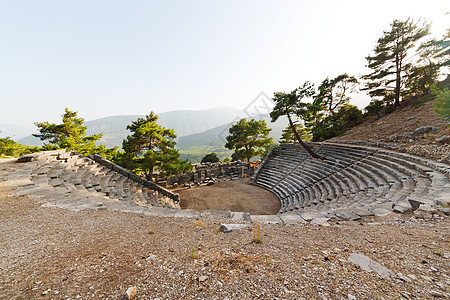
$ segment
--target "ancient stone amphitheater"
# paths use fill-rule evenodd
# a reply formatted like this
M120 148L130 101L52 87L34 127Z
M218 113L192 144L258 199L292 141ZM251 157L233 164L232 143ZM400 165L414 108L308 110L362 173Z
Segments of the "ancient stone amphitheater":
M253 176L251 183L275 193L281 203L281 211L276 215L265 215L253 216L245 212L220 212L221 216L226 215L234 221L253 221L257 219L262 222L285 223L312 221L325 222L331 218L354 220L363 216L388 214L393 211L402 212L416 207L422 203L432 206L447 204L450 200L450 169L448 165L423 158L376 148L330 143L317 143L312 145L315 151L323 156L325 160L313 159L298 144L283 144L272 149ZM105 209L138 212L153 215L191 217L197 217L199 212L179 209L179 196L120 167L98 156L84 157L74 152L50 151L28 155L18 159L18 165L2 179L15 188L16 195L31 195L46 205L64 207L74 210L87 209Z

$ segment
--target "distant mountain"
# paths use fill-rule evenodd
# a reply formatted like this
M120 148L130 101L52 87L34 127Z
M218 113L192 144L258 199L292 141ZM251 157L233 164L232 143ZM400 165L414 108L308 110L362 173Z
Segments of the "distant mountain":
M209 153L213 152L217 153L220 158L228 157L231 156L232 151L228 150L223 146L226 142L226 137L229 133L229 128L236 122L230 122L203 132L186 136L180 137L177 142L177 147L180 151L182 158L186 158L195 163L200 161L202 157ZM282 133L282 130L288 126L288 122L286 117L280 117L277 122L271 123L269 114L264 114L252 118L259 120L265 120L269 128L271 128L270 136L277 142L280 138Z
M14 140L18 140L25 137L30 135L31 134L36 130L34 129L20 126L8 124L0 124L0 137L2 138L6 137L10 137Z
M185 110L171 111L157 114L159 118L157 123L164 127L174 129L178 137L199 133L232 121L244 113L241 110L225 107L203 110ZM140 117L144 117L144 115L122 115L120 116L112 116L85 122L88 135L100 133L103 133L103 138L98 142L108 147L121 146L122 142L130 132L126 130L126 126ZM26 145L43 145L40 140L32 136L28 136L18 141Z

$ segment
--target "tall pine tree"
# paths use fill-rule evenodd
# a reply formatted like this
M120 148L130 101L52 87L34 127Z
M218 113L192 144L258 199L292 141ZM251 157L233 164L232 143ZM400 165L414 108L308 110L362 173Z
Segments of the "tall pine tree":
M403 88L406 78L407 72L411 67L410 57L414 55L411 51L414 47L416 42L423 37L429 34L429 24L423 24L408 18L406 21L394 20L389 31L385 31L383 36L379 38L372 55L367 56L368 67L373 71L362 78L367 80L365 90L367 90L370 96L375 97L380 97L385 101L389 103L394 102L395 107L399 106Z

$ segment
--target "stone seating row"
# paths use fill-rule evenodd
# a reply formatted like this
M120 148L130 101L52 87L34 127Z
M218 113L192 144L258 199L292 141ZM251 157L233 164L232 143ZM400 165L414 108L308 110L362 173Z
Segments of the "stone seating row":
M411 207L408 200L413 199L433 204L437 201L448 201L450 193L449 167L426 159L375 148L341 144L317 143L316 151L326 159L312 159L303 148L297 144L281 145L275 148L252 178L252 183L271 191L280 199L281 207L279 214L290 213L296 213L301 215L305 213L313 213L325 216L343 216L342 211L356 212L345 215L365 215L387 213L392 210L405 211ZM302 159L292 160L293 155Z
M25 165L21 168L18 168L15 173L30 178L31 182L28 188L29 192L42 190L44 195L45 190L56 197L70 198L74 203L68 205L76 205L75 198L82 199L88 198L94 196L97 201L110 205L115 202L118 206L121 203L128 206L151 207L155 206L179 208L179 203L174 202L172 199L131 180L126 177L99 164L90 158L84 157L74 152L52 152L40 154L38 159Z

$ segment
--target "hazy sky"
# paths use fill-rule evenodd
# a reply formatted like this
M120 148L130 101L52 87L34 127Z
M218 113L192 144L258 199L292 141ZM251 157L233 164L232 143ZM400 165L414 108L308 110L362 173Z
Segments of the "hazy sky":
M75 110L87 120L113 115L128 114L147 114L152 110L158 112L182 109L204 109L221 106L243 108L262 91L271 96L276 91L291 91L307 79L318 84L328 76L335 76L345 72L356 75L364 73L365 58L374 47L377 40L395 18L420 17L433 22L432 33L441 36L450 24L450 1L361 1L261 1L232 0L176 1L20 1L0 0L0 122L31 127L35 121L59 121L65 107ZM357 104L362 105L368 102L367 98L359 97Z

